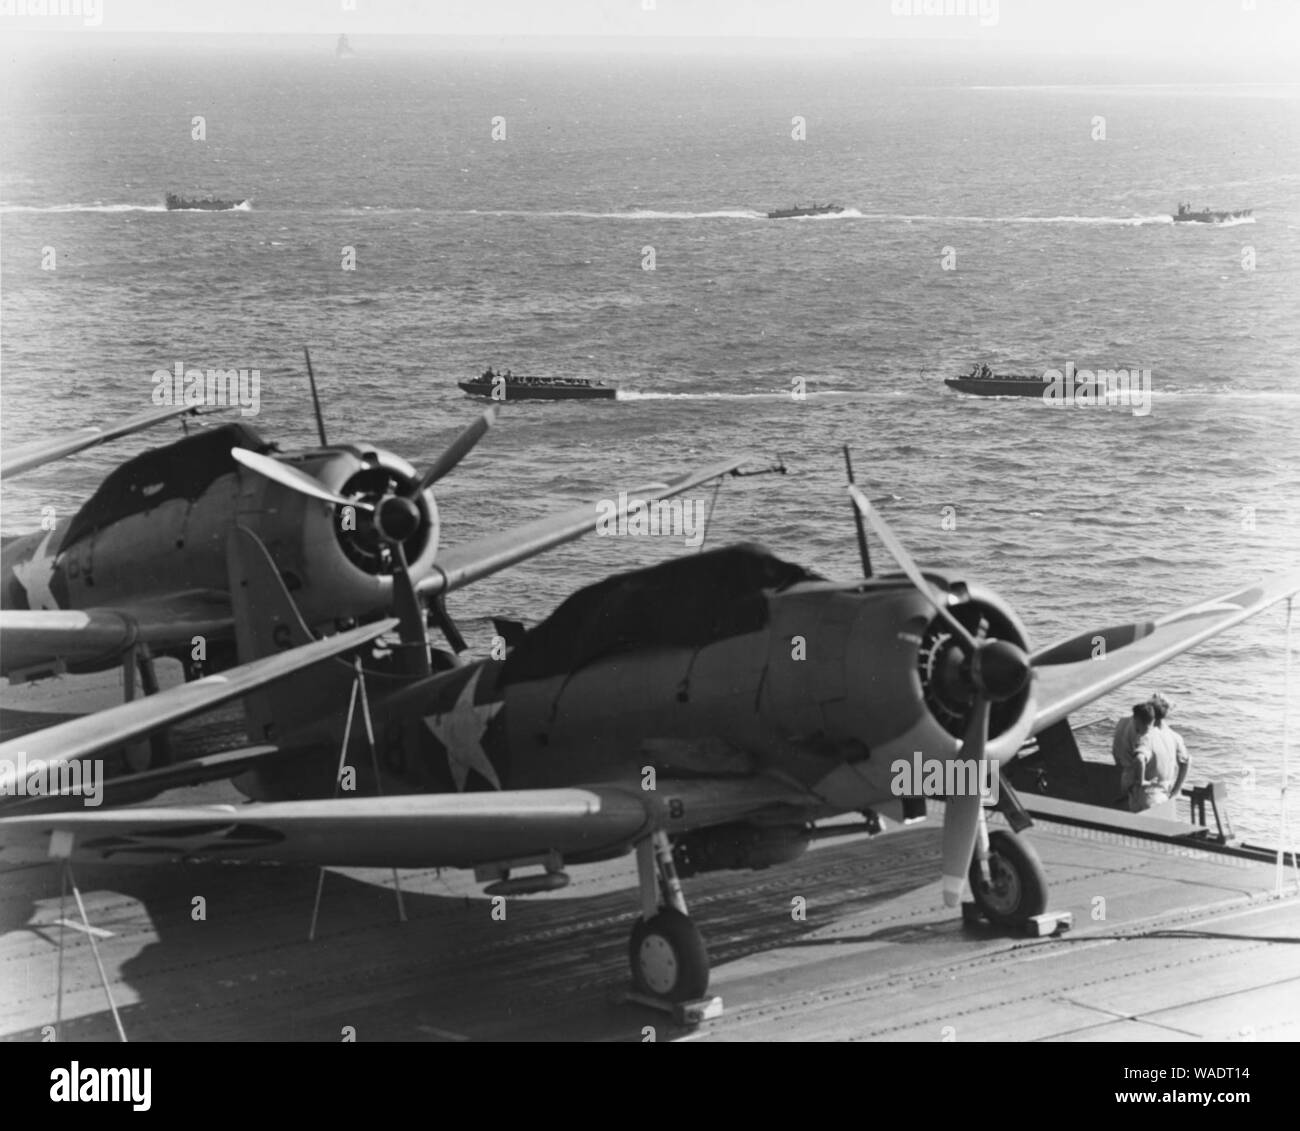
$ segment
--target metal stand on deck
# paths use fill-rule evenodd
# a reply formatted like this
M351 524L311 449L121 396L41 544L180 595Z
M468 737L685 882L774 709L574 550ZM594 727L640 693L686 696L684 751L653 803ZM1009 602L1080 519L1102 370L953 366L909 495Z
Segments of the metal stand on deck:
M1227 796L1226 786L1221 783L1209 783L1202 786L1196 786L1181 791L1183 796L1189 799L1192 823L1206 828L1210 827L1206 817L1207 801L1213 817L1218 839L1225 844L1234 842L1234 838L1226 806Z
M354 661L355 675L335 778L334 797L338 796L339 785L346 761L358 697L361 703L362 712L375 780L377 793L382 796L382 785L372 722L360 659L356 657ZM318 871L318 880L308 940L314 942L323 890L325 869L322 865ZM394 867L392 870L399 922L407 922L398 869Z
M67 887L70 883L80 914L85 931L90 943L98 971L114 1021L120 1041L126 1044L127 1038L111 990L96 941L95 930L89 923L82 898L71 869L70 859L75 841L73 834L60 830L51 834L49 853L51 857L61 860L61 883L57 986L56 1020L55 1033L56 1041L61 1039L63 988L64 928L66 922L65 909Z

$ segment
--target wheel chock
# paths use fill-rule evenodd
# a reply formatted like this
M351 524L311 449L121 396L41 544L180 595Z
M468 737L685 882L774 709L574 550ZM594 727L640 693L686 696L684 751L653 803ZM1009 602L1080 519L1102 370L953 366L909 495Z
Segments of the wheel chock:
M724 1010L722 997L716 995L709 997L678 1003L667 1002L659 998L632 990L619 991L613 998L614 1004L634 1004L653 1009L659 1012L671 1014L675 1023L682 1026L695 1026L706 1020L710 1020L721 1016Z
M685 1026L695 1026L704 1021L720 1017L723 1012L723 999L716 995L711 997L675 1004L672 1011L675 1023Z
M1073 927L1073 913L1068 911L1059 911L1046 913L1028 918L1023 925L1024 934L1029 937L1046 937L1062 933ZM968 925L978 924L984 921L984 916L976 901L964 901L961 906L962 921Z
M1068 911L1046 913L1032 917L1025 922L1025 934L1031 937L1045 937L1063 933L1073 927L1073 913Z

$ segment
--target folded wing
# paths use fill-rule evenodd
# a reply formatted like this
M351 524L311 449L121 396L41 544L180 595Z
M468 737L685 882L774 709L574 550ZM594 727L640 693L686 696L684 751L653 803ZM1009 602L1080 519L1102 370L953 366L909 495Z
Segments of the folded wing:
M1112 628L1099 633L1110 644L1094 658L1073 659L1083 653L1087 633L1035 655L1035 693L1037 708L1033 730L1035 734L1093 701L1207 639L1300 592L1300 570L1268 577L1256 584L1132 628L1131 633ZM1051 662L1054 656L1067 657L1067 662Z
M531 557L595 531L600 519L611 517L606 504L590 502L508 531L443 551L435 562L432 572L418 584L419 593L429 596L456 589ZM616 493L615 498L625 496L630 506L641 500L649 502L676 496L735 470L744 462L744 457L734 457L681 477L667 484L654 483Z
M6 452L0 464L0 476L14 476L97 445L138 432L180 415L196 411L191 405L168 408L135 416L105 427L90 427L14 447Z

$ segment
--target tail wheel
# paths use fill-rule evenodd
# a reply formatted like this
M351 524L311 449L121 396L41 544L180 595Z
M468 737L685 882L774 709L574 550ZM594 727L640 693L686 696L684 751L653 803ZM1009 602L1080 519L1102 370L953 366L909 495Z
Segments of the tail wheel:
M697 999L707 992L709 978L708 956L702 936L689 917L671 908L664 908L649 920L639 919L631 935L629 955L633 981L637 991L675 1003Z
M970 887L980 911L990 922L1008 926L1019 926L1031 918L1045 912L1047 904L1047 880L1036 851L1023 838L1003 830L990 833L988 863L991 882L984 884L978 859L973 860L969 875Z

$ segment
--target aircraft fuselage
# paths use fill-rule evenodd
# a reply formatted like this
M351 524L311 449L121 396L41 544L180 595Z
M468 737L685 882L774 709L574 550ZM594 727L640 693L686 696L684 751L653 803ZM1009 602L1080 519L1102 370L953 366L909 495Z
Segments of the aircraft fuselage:
M236 524L252 530L264 542L307 624L316 627L380 613L392 606L392 569L366 512L310 498L240 467L229 454L233 446L264 450L266 446L252 429L231 425L201 433L130 459L111 474L76 514L6 544L0 557L0 608L7 610L113 610L124 616L213 624L229 621L227 539ZM415 480L415 469L391 453L348 446L307 452L284 460L344 496L367 501L381 494L386 484ZM417 497L422 526L406 546L413 578L430 569L437 549L437 514L431 491ZM233 660L233 631L226 624L219 640L205 641L212 668ZM21 669L38 660L7 639L2 671ZM192 648L188 637L168 653L189 662ZM118 661L113 656L104 664L84 664L83 671Z
M371 680L370 693L384 793L560 787L614 781L637 785L700 777L742 779L773 772L815 792L831 810L856 810L892 797L897 759L952 759L961 749L960 719L968 706L953 675L942 670L951 653L945 628L921 595L901 576L843 586L808 577L777 590L710 591L707 580L694 588L696 606L667 612L683 580L658 567L583 590L523 638L504 661L485 661L394 690L389 682ZM281 762L244 783L260 799L332 795L342 716L321 714L325 703L346 707L348 672L340 668L310 691L284 696L275 728L284 745L318 751ZM1009 759L1022 744L1033 716L1031 688L995 708L988 757ZM1024 644L1025 632L1008 608L989 592L962 587L953 611L963 622L991 621L1002 638ZM370 755L358 727L348 757L359 793L374 791Z

